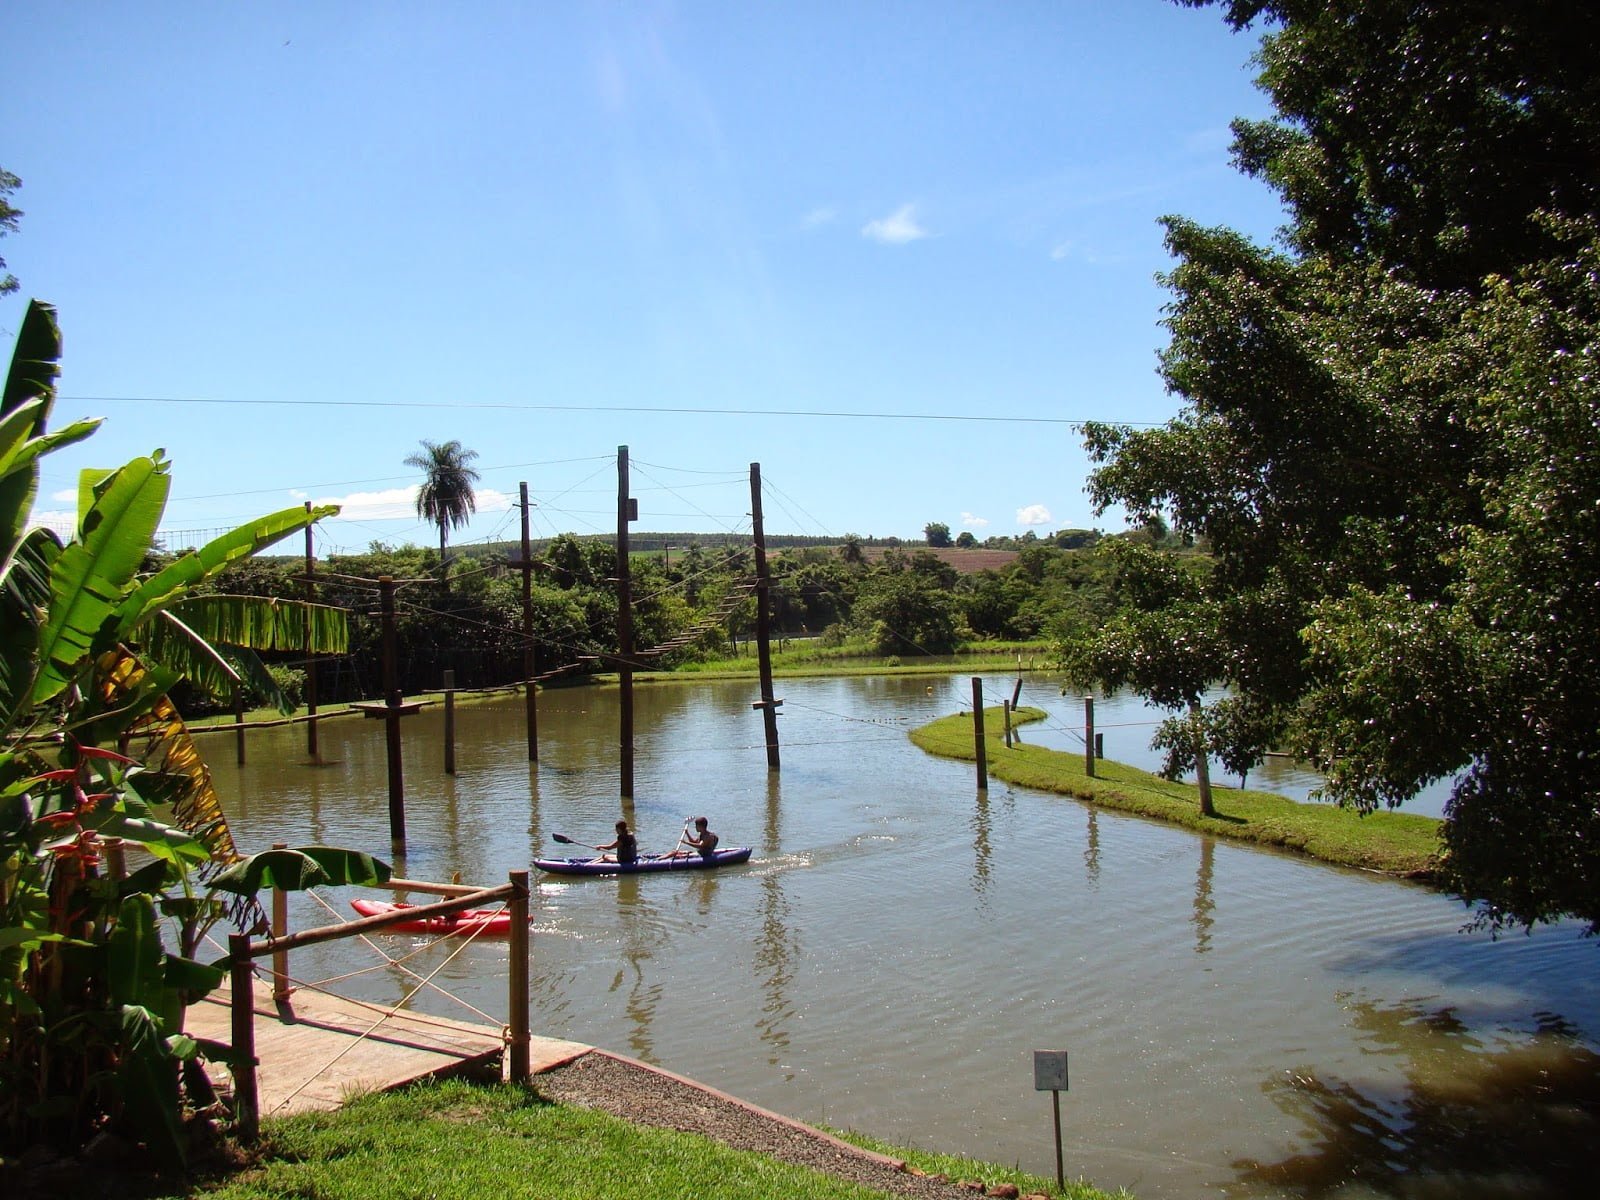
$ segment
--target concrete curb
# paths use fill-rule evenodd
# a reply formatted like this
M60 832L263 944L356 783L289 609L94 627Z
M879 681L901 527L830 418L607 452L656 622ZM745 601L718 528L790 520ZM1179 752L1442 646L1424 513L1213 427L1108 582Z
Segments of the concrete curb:
M642 1061L610 1051L594 1048L589 1052L664 1078L704 1093L720 1101L734 1105L762 1119L771 1121L828 1144L840 1152L862 1158L898 1172L905 1172L908 1164L904 1161L859 1147L795 1119L766 1109L692 1079Z

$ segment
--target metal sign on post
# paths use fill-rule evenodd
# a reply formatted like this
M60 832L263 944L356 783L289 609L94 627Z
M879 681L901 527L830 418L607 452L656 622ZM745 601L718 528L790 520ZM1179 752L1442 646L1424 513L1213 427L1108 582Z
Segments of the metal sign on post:
M1033 1052L1035 1090L1052 1092L1057 1182L1058 1188L1065 1190L1059 1094L1068 1088L1068 1055L1066 1051L1045 1051L1037 1050Z

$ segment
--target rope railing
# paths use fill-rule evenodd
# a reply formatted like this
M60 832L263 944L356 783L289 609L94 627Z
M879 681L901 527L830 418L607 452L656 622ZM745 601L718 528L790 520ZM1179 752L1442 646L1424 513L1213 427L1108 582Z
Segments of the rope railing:
M287 955L294 950L389 929L401 923L449 917L468 909L501 904L510 914L509 937L508 1023L502 1028L512 1081L524 1081L530 1073L531 1039L529 1013L529 876L526 870L510 872L508 883L489 888L406 880L390 881L393 886L445 894L442 900L292 933L283 933L285 908L274 896L274 934L259 943L247 933L231 934L227 942L231 980L231 1025L234 1060L237 1132L242 1141L253 1142L259 1136L260 1110L254 1020L255 998L255 960L271 956L274 995L286 1001L289 990ZM442 963L414 986L401 1004L431 984L434 977L483 931L483 926L463 930L462 943ZM335 1056L335 1062L376 1030L397 1010L395 1005ZM331 1062L318 1070L317 1076L329 1069ZM308 1079L295 1094L310 1084Z

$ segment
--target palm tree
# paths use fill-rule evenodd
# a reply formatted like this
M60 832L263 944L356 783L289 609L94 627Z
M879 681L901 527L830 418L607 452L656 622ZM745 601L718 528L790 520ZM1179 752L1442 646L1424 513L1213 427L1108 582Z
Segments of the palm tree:
M404 461L405 465L422 469L427 475L416 496L416 514L438 526L442 584L448 592L448 570L446 558L447 530L465 525L476 510L473 485L481 478L469 464L479 456L476 451L465 449L457 439L435 444L425 439L421 441L422 450L408 456Z
M838 548L839 555L846 565L858 567L864 563L865 557L860 537L853 533L849 533L844 536L842 543Z

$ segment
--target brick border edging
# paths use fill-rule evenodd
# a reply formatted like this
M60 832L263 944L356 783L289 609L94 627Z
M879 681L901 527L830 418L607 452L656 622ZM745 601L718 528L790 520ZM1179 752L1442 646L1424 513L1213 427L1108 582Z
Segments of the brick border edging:
M770 1120L808 1136L822 1140L841 1152L867 1159L896 1172L904 1172L908 1169L905 1161L860 1147L796 1119L764 1108L690 1078L651 1064L615 1052L594 1048L589 1052L665 1078L709 1095L723 1102L732 1104L766 1120ZM578 1055L573 1061L586 1056Z

